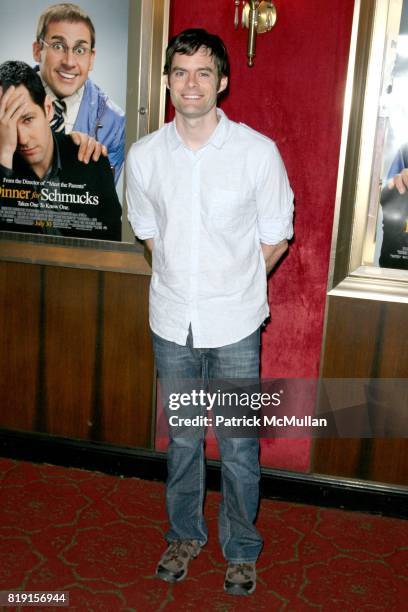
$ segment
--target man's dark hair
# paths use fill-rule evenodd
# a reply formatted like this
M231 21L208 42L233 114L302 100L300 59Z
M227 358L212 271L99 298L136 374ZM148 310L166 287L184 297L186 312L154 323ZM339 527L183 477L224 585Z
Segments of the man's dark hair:
M207 48L213 58L218 71L218 83L223 76L229 77L230 72L230 68L228 56L226 48L223 42L219 36L210 33L203 29L188 29L183 31L171 39L166 50L166 59L164 69L164 75L170 75L172 63L175 53L190 55L194 55L201 47Z
M6 61L0 65L0 84L3 90L3 94L11 85L17 87L21 85L25 86L28 91L33 102L37 105L44 109L44 105L46 94L44 87L38 74L34 69L24 62L20 61Z

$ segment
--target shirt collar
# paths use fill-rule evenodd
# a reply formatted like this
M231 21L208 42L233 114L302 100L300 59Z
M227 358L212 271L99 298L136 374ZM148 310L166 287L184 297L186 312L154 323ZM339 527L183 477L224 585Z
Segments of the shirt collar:
M217 108L217 116L219 120L215 129L207 142L201 148L211 145L219 149L221 149L228 137L230 129L230 122L224 112L219 108ZM181 145L185 144L177 131L175 119L169 124L168 139L170 148L173 150L177 149Z
M70 96L62 98L59 98L56 95L48 85L42 78L40 73L40 77L44 86L46 93L51 99L53 101L58 98L65 102L67 110L71 105L77 104L81 101L83 96L84 90L84 85Z
M54 143L54 151L52 163L50 168L46 175L46 179L57 177L62 168L61 158L58 137L52 132ZM62 134L60 138L64 137Z

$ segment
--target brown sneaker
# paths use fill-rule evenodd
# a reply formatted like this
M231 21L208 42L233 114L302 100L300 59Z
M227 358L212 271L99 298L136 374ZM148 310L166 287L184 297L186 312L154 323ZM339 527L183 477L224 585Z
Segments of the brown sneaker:
M256 566L255 562L249 562L247 563L241 563L237 564L233 563L229 563L226 572L224 584L224 589L227 593L235 595L250 595L255 591L256 585Z
M189 561L198 556L201 550L201 546L197 540L176 540L171 542L162 557L156 569L156 575L167 582L177 582L183 580L187 575Z

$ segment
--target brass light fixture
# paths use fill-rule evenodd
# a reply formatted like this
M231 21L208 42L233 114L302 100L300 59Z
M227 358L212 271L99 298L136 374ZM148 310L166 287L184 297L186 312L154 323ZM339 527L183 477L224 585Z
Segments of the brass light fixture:
M249 28L247 49L248 65L251 68L254 64L254 60L256 52L256 35L270 31L276 22L277 16L276 8L272 2L265 0L250 0L247 2L241 2L241 0L234 0L235 7L234 24L236 30L239 26L239 8L242 3L243 5L241 19L241 24L243 28Z

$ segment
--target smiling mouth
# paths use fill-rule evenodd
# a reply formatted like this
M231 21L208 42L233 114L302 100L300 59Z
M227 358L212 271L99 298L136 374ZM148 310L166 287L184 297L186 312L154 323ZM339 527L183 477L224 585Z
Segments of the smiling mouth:
M36 153L37 149L36 145L35 147L27 148L19 148L19 153L25 156L30 156Z
M199 100L203 97L199 95L182 95L183 99L188 100Z
M68 73L61 71L57 71L57 74L62 78L65 80L72 80L78 76L77 74Z

